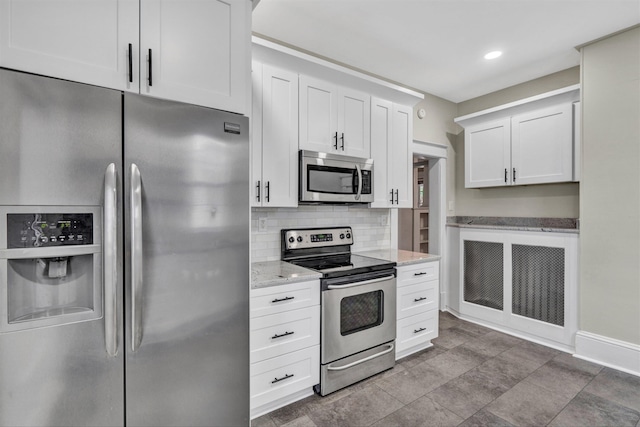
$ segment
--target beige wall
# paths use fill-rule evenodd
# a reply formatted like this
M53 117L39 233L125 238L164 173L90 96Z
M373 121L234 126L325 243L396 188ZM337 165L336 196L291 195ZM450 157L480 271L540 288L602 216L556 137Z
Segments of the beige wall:
M449 199L455 202L454 213L449 210L448 215L478 216L550 217L578 218L579 214L579 184L574 183L522 186L475 189L465 189L464 184L464 132L458 127L458 134L452 146L453 155L450 164L453 170L455 196ZM579 83L580 79L579 66L463 102L458 104L457 116L461 116L546 92Z
M640 345L640 28L636 28L589 45L582 49L583 115L583 164L580 194L580 212L581 222L580 247L580 329L596 334Z

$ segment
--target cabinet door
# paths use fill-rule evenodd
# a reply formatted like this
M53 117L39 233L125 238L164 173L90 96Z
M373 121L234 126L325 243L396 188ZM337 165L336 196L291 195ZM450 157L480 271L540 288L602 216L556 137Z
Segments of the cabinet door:
M370 158L370 97L368 94L344 88L338 88L338 135L339 139L338 152L344 154L357 157Z
M389 181L390 170L393 166L390 162L388 155L389 146L391 145L392 133L391 127L392 121L393 106L391 102L373 97L371 99L371 157L374 162L374 200L371 204L371 208L387 208L391 206L391 199Z
M51 1L37 0L1 0L0 5L0 66L119 90L138 91L138 65L137 61L138 43L138 0L55 0ZM132 44L132 82L129 82L129 44Z
M511 185L510 160L511 153L510 140L510 119L506 118L492 122L469 127L465 131L465 188L471 188Z
M140 29L141 93L146 95L185 102L247 115L247 92L250 80L250 3L245 0L140 0Z
M412 152L409 148L412 138L412 123L413 111L411 107L407 107L394 104L392 114L392 142L389 146L388 152L388 156L391 167L390 174L390 187L394 193L394 203L391 207L400 208L412 208L413 184Z
M262 83L263 87L262 98L262 171L263 189L262 206L296 207L298 202L298 77L296 73L264 65Z
M338 152L337 103L337 90L335 86L326 82L305 76L300 76L300 98L299 121L300 129L299 148L321 152Z
M251 159L250 184L252 187L250 193L250 203L252 207L262 207L262 109L263 86L262 82L263 72L263 64L256 61L252 61L252 112L250 124L251 124L251 146L250 155Z
M512 183L518 185L573 181L573 140L573 124L572 103L561 105L513 116L511 120L512 132L511 148L512 152Z

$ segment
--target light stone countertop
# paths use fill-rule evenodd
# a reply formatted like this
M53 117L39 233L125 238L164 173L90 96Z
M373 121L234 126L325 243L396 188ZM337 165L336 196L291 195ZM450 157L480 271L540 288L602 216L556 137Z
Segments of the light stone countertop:
M492 217L470 216L455 216L451 217L447 217L447 227L469 228L520 231L546 232L561 233L579 234L579 220L576 218L555 218L533 217Z
M506 225L502 225L470 224L465 224L447 223L446 226L449 227L465 228L486 229L500 230L517 231L549 232L556 233L579 234L579 230L577 229L562 228L544 227L532 227L524 226Z
M355 253L355 254L373 258L383 259L392 262L396 262L397 266L403 266L425 262L436 261L441 259L442 256L403 250L370 250Z
M251 289L254 289L291 283L318 279L322 276L320 273L282 261L279 260L275 261L257 262L251 264Z

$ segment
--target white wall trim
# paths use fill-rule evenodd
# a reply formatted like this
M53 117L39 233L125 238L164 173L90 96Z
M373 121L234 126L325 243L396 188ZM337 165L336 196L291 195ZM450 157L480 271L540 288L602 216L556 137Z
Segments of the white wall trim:
M412 151L414 154L418 154L430 157L439 158L447 158L447 153L448 147L443 144L432 142L418 140L414 139L412 145Z
M584 331L578 331L576 334L575 346L576 350L575 357L600 364L609 367L634 375L640 376L640 345L630 343L599 335Z

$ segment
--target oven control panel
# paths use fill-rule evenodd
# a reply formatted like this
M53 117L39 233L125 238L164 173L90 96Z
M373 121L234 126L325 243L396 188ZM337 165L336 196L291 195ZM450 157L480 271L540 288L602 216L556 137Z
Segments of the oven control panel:
M283 246L286 250L325 247L343 245L352 245L354 241L351 227L337 227L335 228L318 228L306 229L282 230Z

